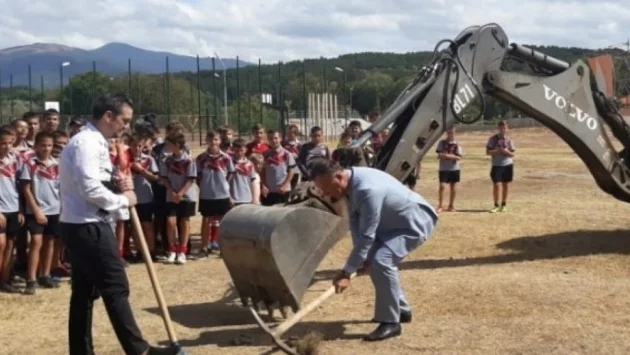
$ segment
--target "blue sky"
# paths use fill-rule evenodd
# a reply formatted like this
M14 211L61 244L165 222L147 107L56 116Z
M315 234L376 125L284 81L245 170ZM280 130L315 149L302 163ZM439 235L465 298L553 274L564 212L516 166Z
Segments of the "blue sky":
M260 57L265 62L323 56L328 57L351 52L372 51L406 52L432 49L436 42L444 38L452 38L467 26L496 22L504 28L510 40L520 43L573 46L598 48L622 43L630 37L630 0L599 1L497 0L337 0L228 0L38 0L28 1L0 0L0 48L40 42L55 43L90 49L115 41L127 43L141 48L169 51L182 54L207 56L216 51L223 57L240 56L243 60L256 61Z

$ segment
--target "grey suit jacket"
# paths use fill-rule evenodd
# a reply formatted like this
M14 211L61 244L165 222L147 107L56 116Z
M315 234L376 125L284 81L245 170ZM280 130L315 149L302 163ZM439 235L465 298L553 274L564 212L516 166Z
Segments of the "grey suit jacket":
M344 271L351 273L357 270L364 262L370 258L370 250L381 245L385 245L398 257L402 259L413 250L426 241L433 229L438 219L437 214L431 205L422 197L414 192L390 175L378 169L366 167L353 167L349 169L351 176L347 190L347 202L351 233L354 246L345 266Z

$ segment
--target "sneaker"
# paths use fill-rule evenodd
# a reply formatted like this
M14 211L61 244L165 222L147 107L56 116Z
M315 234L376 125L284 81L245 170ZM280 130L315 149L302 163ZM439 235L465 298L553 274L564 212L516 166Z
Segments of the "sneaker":
M500 207L498 206L493 207L490 211L490 213L496 213L500 211Z
M45 288L57 288L59 287L59 283L55 281L52 277L48 276L43 276L44 277L40 277L38 280L39 285Z
M35 295L37 287L37 282L34 280L30 280L26 282L26 286L24 291L23 294L26 295Z
M169 252L168 257L166 261L166 262L170 264L175 263L176 259L177 256L175 252Z
M26 283L26 279L17 275L15 275L11 278L10 283L13 285L19 285L24 284Z
M210 246L210 250L215 251L215 250L218 251L220 249L219 246L218 242L211 242L209 248Z
M9 293L20 293L21 291L16 287L8 283L5 283L0 285L0 292Z
M507 212L507 207L504 205L500 207L499 212Z
M206 258L209 256L210 252L208 247L204 247L200 249L197 254L196 257L200 259L201 258Z
M182 265L186 263L186 254L184 253L178 253L176 263L180 265Z

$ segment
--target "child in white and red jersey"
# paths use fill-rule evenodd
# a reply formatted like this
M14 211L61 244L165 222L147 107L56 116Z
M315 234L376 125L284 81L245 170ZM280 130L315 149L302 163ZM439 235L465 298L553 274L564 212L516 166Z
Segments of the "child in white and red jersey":
M281 142L281 146L291 153L295 161L297 161L300 152L301 144L298 139L299 132L299 128L296 124L292 124L288 126L284 140ZM291 189L293 190L301 179L301 172L299 169L295 169L294 168L295 172L291 181Z
M196 159L197 173L198 174L197 183L199 187L199 211L203 217L202 222L202 229L201 234L202 248L201 253L205 254L219 249L218 238L218 231L221 219L230 209L234 203L230 195L230 187L229 182L235 171L232 159L229 155L220 149L221 140L218 132L213 131L209 131L206 136L206 140L208 145L207 150L199 155Z
M233 143L233 148L234 156L233 161L235 169L235 173L233 177L230 181L231 196L236 205L251 203L258 204L260 203L260 188L259 177L255 165L246 156L246 144L245 140L238 138Z

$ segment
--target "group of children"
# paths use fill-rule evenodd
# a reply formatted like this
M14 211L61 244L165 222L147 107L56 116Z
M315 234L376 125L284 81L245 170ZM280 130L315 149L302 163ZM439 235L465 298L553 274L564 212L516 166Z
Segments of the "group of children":
M60 121L58 111L48 110L41 115L29 111L20 119L15 119L8 125L0 126L0 291L11 293L21 292L16 285L25 281L24 294L33 295L37 287L58 288L59 276L67 276L68 266L63 257L63 248L57 231L60 209L58 159L70 136L76 132L83 123L75 118L70 123L68 132L58 130ZM17 276L18 272L25 272L26 279ZM16 251L16 264L12 263L14 250ZM53 270L58 274L53 277Z
M319 127L312 127L309 142L302 145L298 140L298 126L288 126L286 137L278 131L264 129L260 124L252 128L252 140L248 142L241 138L234 139L234 133L230 128L224 127L206 133L206 149L195 157L188 147L182 125L176 121L167 125L164 138L159 139L159 129L152 125L139 127L130 134L124 134L109 141L113 165L124 172L128 171L132 176L138 200L136 208L151 255L156 260L164 258L167 263L185 264L189 258L205 257L219 249L218 242L218 231L221 218L234 206L247 203L270 205L286 202L292 189L300 182L308 179L308 164L314 157L330 157L330 153L323 140L323 130ZM126 259L141 259L131 255L130 242L131 233L128 222L129 216L120 212L115 225L121 256ZM190 218L198 214L202 216L200 252L195 255L191 255L190 230ZM158 246L164 251L165 256L157 251Z
M133 133L125 133L110 140L110 157L115 168L132 178L138 202L136 208L152 259L162 259L169 263L185 264L189 257L205 257L219 249L218 231L222 217L234 206L248 203L270 205L285 202L299 181L308 181L309 162L318 157L334 158L325 142L322 127L311 127L309 143L298 141L299 129L294 124L287 127L286 135L274 130L265 130L262 125L253 125L251 132L252 140L248 142L241 138L234 139L234 132L226 126L206 133L206 150L194 157L187 144L182 124L173 121L166 126L163 139L155 124L137 125ZM24 294L34 294L37 287L58 288L59 276L68 276L70 265L64 262L64 250L57 231L60 208L58 159L69 138L81 130L84 121L72 119L66 132L59 130L59 112L49 110L40 115L30 112L0 128L0 292L21 292L15 284L25 282ZM486 151L492 158L491 179L493 183L494 212L505 211L509 184L513 178L514 143L506 136L508 125L503 121L498 124L499 132L488 139ZM454 210L456 187L460 180L460 160L463 154L452 127L447 131L446 138L438 143L439 177L440 182L438 212ZM132 254L130 225L128 209L115 214L115 230L121 257L128 261L141 261L140 254ZM202 216L201 247L198 254L191 255L190 218L198 213ZM341 137L339 146L352 144L362 131L360 122L354 120ZM387 132L372 138L370 148L375 155L382 148ZM444 195L447 186L451 188L449 202L445 209ZM146 115L143 123L154 122L154 115ZM27 276L22 280L16 276L21 270ZM14 249L17 249L16 264L12 265Z

